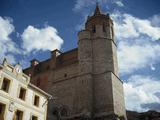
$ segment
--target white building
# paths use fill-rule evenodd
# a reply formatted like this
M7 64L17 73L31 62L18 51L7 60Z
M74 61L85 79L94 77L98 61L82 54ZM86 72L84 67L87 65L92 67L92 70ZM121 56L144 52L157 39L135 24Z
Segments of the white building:
M52 96L48 94L30 83L30 77L23 73L23 72L20 65L18 64L14 66L11 65L7 63L7 62L6 58L1 66L0 64L0 120L46 120L47 112L47 105L48 101L51 97Z

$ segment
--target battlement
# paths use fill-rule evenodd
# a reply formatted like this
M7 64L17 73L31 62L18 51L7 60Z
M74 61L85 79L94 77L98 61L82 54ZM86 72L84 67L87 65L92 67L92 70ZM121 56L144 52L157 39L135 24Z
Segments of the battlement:
M24 69L24 71L27 75L31 75L32 76L38 74L42 72L46 72L50 70L58 69L68 65L72 64L76 62L78 62L78 48L74 48L76 49L73 49L63 53L56 49L57 50L51 51L52 57L44 61L41 61L41 62L35 59L31 60L31 66L28 68Z

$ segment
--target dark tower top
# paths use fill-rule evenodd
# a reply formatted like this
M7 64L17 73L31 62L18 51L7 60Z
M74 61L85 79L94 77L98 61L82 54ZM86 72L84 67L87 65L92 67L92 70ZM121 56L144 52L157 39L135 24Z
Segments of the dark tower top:
M101 13L101 12L99 8L98 4L97 3L96 8L94 13L94 17L96 15L100 15Z
M109 15L110 14L106 14L102 13L97 3L93 16L92 14L92 16L88 16L88 17L87 21L85 25L85 29L91 31L95 31L92 29L96 28L96 25L102 25L105 29L107 27L111 27L113 24L113 22Z

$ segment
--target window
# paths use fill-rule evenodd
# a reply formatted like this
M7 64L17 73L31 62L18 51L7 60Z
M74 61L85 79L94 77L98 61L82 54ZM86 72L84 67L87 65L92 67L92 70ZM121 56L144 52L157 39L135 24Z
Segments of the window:
M5 78L3 79L2 88L1 89L6 92L10 91L9 90L10 80L9 80Z
M32 114L32 119L30 120L38 120L38 117L37 117L33 115Z
M114 37L114 31L112 26L111 28L112 36L112 40Z
M23 118L23 112L19 110L18 109L15 113L14 118L13 116L13 120L22 120Z
M92 30L93 34L94 33L96 32L96 28L95 25L93 25Z
M67 77L67 74L64 74L64 77Z
M5 105L0 103L0 120L6 120L4 119L5 109Z
M103 22L103 32L106 32L105 24Z
M39 96L35 95L34 100L34 105L38 107L39 105Z
M25 100L26 91L27 90L21 87L20 89L19 98L23 100Z
M49 64L46 68L46 70L49 70L50 68Z

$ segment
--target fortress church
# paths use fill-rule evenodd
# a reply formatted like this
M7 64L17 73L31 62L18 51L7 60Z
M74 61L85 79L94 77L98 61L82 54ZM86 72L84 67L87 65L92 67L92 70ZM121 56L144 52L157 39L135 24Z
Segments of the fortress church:
M31 74L31 82L38 87L51 94L55 98L52 100L50 100L48 108L48 120L127 120L124 99L123 86L123 82L119 79L118 70L117 54L116 49L117 48L114 37L114 31L113 22L109 14L103 14L97 5L93 15L88 17L87 21L86 21L84 30L80 31L78 34L78 48L73 49L69 51L63 53L57 49L51 52L51 57L44 61L40 62L35 59L31 61L31 66L23 71L30 76Z

